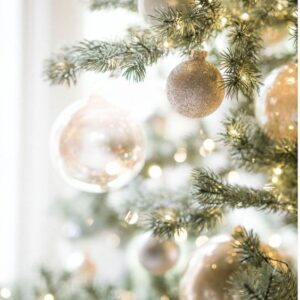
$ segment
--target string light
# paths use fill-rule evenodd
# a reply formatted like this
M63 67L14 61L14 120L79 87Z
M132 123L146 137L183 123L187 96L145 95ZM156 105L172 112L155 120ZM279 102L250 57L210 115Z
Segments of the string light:
M183 163L187 158L187 152L186 148L182 148L184 147L181 148L180 147L174 155L174 160L179 163Z
M166 295L164 295L160 297L160 300L170 300L170 298Z
M51 294L47 294L44 296L44 300L55 300L55 297Z
M245 12L246 13L241 14L240 19L244 21L249 21L250 17L250 15L249 14Z
M125 222L129 224L129 225L133 225L137 223L139 218L138 214L135 212L129 211L126 216L125 218Z
M12 294L10 290L7 288L2 288L0 291L0 296L5 299L9 299L10 298Z
M215 148L215 142L211 139L206 139L203 144L204 149L209 152L212 152Z
M273 169L273 173L278 176L280 176L282 173L282 169L279 167L277 167Z
M273 176L272 179L272 183L275 184L279 182L279 180L277 176Z
M150 166L148 170L148 174L151 178L156 179L160 178L162 174L162 170L160 166L156 165L151 165L153 166Z
M228 174L228 180L231 182L235 182L239 179L239 175L238 172L234 171L230 171Z
M278 248L281 244L282 243L282 239L280 235L278 234L273 234L269 239L269 245L274 248Z

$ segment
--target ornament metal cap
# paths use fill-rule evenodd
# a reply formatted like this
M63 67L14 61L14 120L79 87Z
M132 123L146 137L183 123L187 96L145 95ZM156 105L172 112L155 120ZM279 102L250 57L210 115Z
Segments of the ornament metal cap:
M192 59L201 60L205 60L208 54L208 52L206 51L193 50L192 49L191 54Z

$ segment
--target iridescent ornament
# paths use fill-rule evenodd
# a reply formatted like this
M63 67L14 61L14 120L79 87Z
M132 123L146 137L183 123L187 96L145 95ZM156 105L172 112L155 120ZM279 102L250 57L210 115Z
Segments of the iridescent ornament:
M298 81L298 63L290 63L274 70L268 75L266 79L259 95L256 99L256 116L261 126L270 138L277 140L283 139L296 140L297 136L297 107L298 91L297 87Z
M161 241L157 238L152 236L147 236L144 241L139 253L139 260L142 265L152 274L157 276L165 273L173 267L176 263L178 259L179 255L179 249L176 243L172 241Z
M236 299L231 296L228 291L230 287L228 281L240 265L236 250L233 246L232 240L230 236L222 235L213 238L205 244L197 249L190 262L182 280L180 288L180 300L231 300ZM278 266L278 261L283 259L280 253L267 245L261 244L261 250L274 260L274 267Z
M215 111L221 104L224 97L224 81L222 76L218 69L213 65L205 61L207 54L205 51L193 51L191 59L176 66L168 77L167 86L167 92L168 100L177 112L189 118L196 118L208 116Z
M54 164L58 167L62 175L66 182L78 189L83 191L97 193L102 193L121 188L136 176L144 165L145 157L145 140L144 133L140 125L133 121L128 114L104 101L100 98L96 96L92 96L86 101L76 102L61 113L56 122L53 129L51 146Z

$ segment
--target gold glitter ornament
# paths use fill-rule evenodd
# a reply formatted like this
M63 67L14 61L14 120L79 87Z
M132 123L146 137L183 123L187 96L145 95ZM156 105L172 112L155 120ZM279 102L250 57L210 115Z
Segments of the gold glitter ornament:
M269 137L275 140L286 139L293 140L297 140L297 107L298 91L297 87L298 81L298 63L290 63L274 70L268 75L260 92L255 101L256 116L261 126Z
M220 105L224 97L224 81L222 76L218 69L213 65L205 61L207 54L205 51L193 51L191 59L178 65L170 74L167 81L167 94L169 102L178 113L190 118L198 118L207 116L213 113Z
M96 96L92 96L86 101L80 101L73 104L63 111L56 121L53 127L51 145L51 150L54 164L57 166L63 178L68 183L77 189L87 192L98 193L102 193L121 188L137 175L143 166L145 159L145 140L144 133L141 126L132 120L127 113L102 100L102 99Z
M141 248L139 252L139 260L143 267L152 274L157 276L161 275L165 273L173 267L176 263L178 259L179 255L179 249L177 245L174 241L161 241L157 238L152 236L144 236L144 240Z
M232 238L229 236L222 235L213 238L205 244L197 249L190 262L185 273L180 286L180 300L231 300L235 299L228 292L229 285L228 280L238 268L240 264L239 259L232 244ZM278 261L283 260L283 256L279 252L264 244L261 245L261 250L274 260L274 266L280 267Z

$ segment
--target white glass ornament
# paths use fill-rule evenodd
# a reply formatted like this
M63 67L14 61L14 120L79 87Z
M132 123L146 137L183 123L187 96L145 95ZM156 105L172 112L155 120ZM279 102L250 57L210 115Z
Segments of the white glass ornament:
M145 157L145 137L141 126L131 119L127 113L106 102L97 96L92 96L86 101L80 101L73 104L63 111L56 121L53 128L51 141L52 155L54 163L59 169L65 181L77 189L87 192L98 193L103 193L118 189L124 186L138 174L144 165Z

